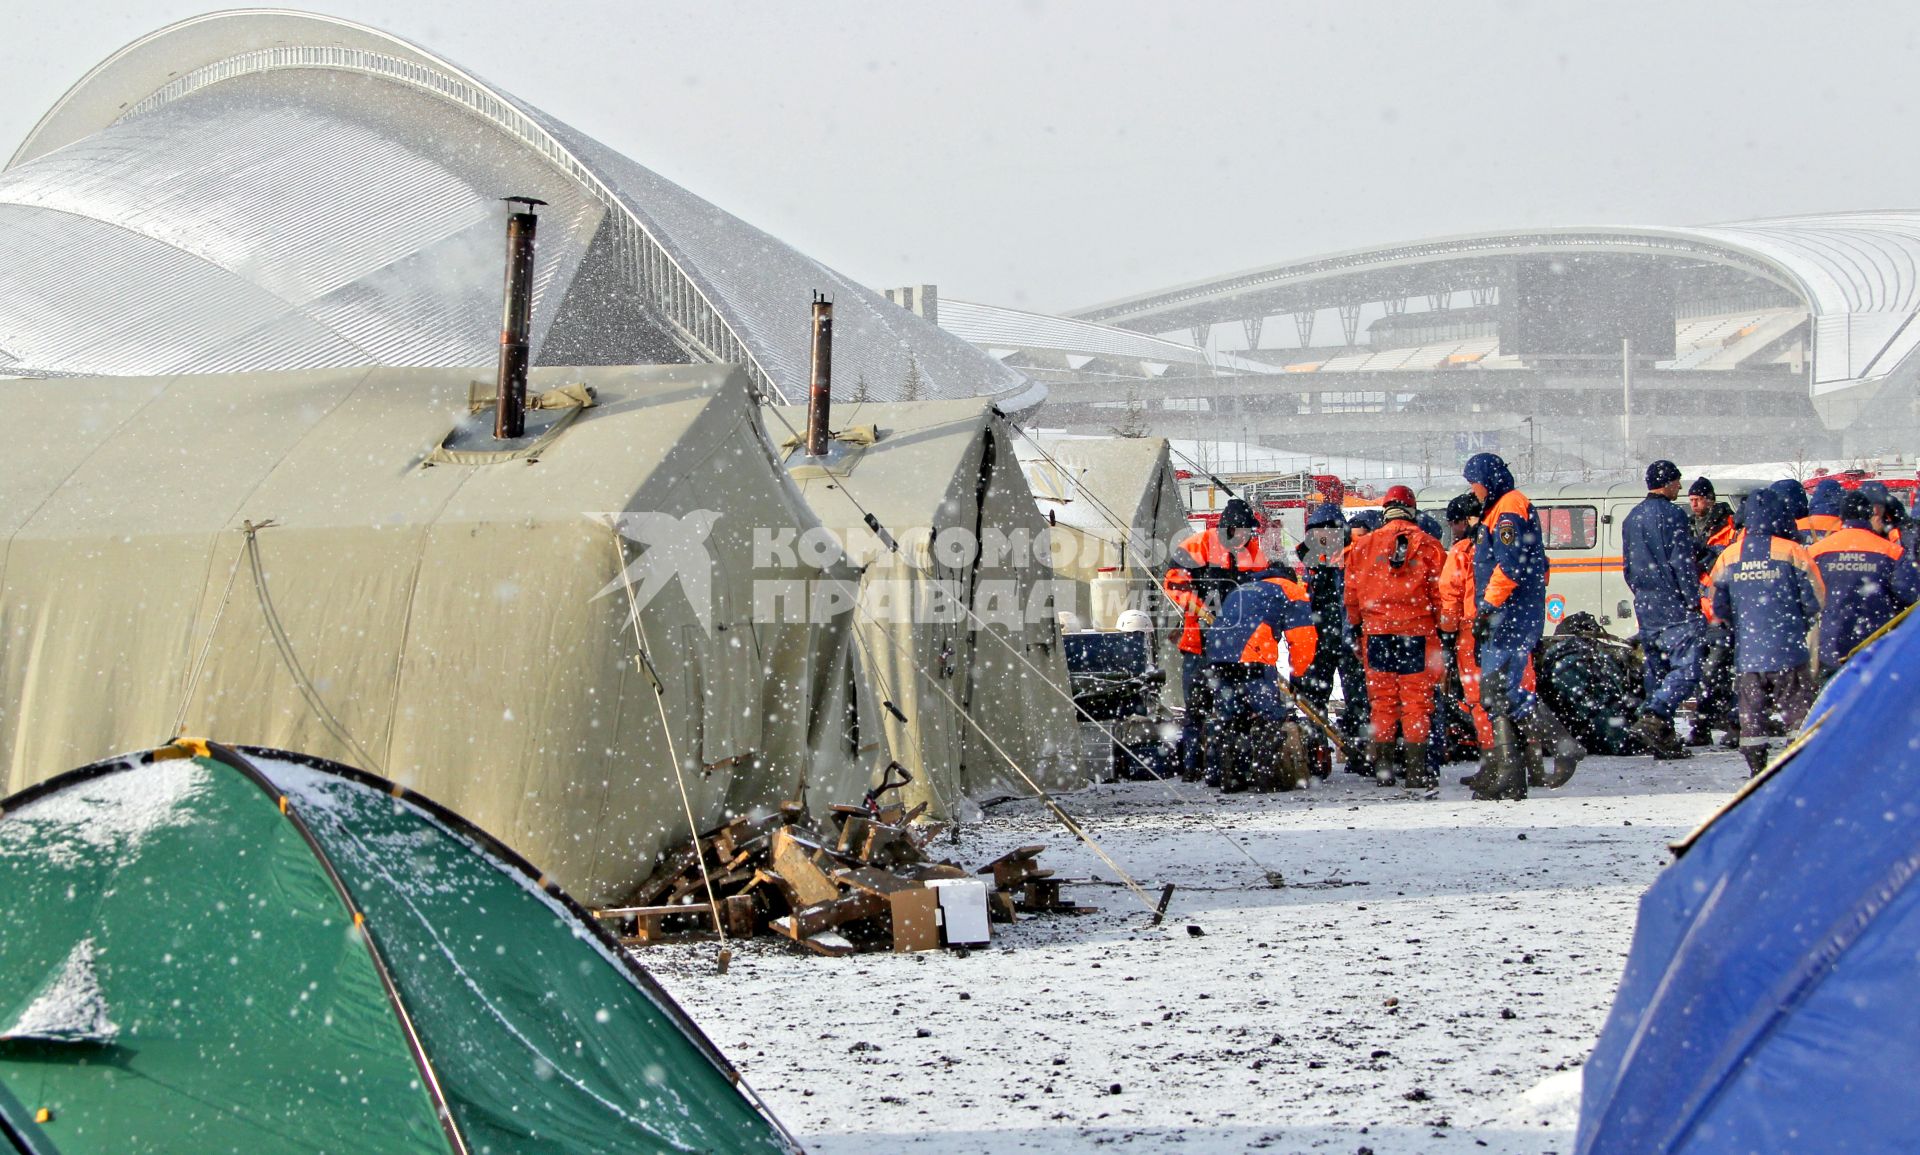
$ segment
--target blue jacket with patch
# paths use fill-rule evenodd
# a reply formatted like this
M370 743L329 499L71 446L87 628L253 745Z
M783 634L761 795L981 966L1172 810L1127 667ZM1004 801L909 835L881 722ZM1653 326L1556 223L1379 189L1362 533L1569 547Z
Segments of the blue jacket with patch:
M1626 515L1622 528L1623 565L1625 581L1633 595L1635 615L1642 633L1655 634L1669 627L1702 618L1699 597L1700 570L1689 516L1673 500L1652 493Z
M1476 612L1493 612L1494 618L1487 644L1507 648L1531 649L1542 638L1548 569L1541 528L1529 500L1516 489L1506 463L1495 454L1477 454L1468 460L1462 474L1469 483L1486 486L1485 510L1474 548L1475 600Z
M1820 629L1820 660L1822 667L1837 668L1860 643L1920 597L1920 570L1916 569L1912 555L1872 531L1870 521L1851 520L1808 550L1826 587L1827 596Z
M1735 640L1735 665L1738 672L1777 672L1810 662L1807 636L1820 617L1825 591L1823 580L1807 549L1795 538L1795 527L1780 494L1770 489L1757 491L1746 498L1744 530L1716 561L1711 576L1714 616L1733 625Z

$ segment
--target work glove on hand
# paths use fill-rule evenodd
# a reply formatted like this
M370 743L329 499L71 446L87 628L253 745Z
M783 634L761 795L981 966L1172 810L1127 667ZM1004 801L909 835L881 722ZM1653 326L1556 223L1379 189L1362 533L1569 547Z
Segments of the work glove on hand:
M1490 608L1480 610L1473 623L1472 634L1476 644L1484 644L1490 635L1496 616L1496 611Z
M1215 623L1216 616L1213 610L1205 606L1202 606L1195 611L1197 618L1203 626L1211 626Z

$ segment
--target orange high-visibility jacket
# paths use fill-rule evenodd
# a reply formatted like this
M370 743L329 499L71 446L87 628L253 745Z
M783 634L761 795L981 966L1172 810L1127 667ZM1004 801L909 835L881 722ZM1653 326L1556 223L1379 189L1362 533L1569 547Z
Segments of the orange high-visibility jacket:
M1224 577L1234 585L1269 567L1258 536L1253 538L1237 552L1228 550L1217 528L1209 528L1182 541L1174 549L1162 585L1167 598L1184 612L1178 648L1182 653L1198 655L1204 652L1199 611L1203 607L1216 614L1224 591L1208 588Z
M1707 537L1706 544L1711 550L1722 551L1733 542L1736 532L1731 519ZM1703 614L1707 622L1711 623L1715 621L1712 606L1711 565L1702 574L1700 580L1701 591L1700 603Z
M1474 581L1474 535L1470 533L1455 542L1449 550L1440 576L1437 627L1441 632L1456 633L1471 625L1476 613Z
M1436 631L1440 596L1439 579L1447 557L1437 540L1419 528L1410 516L1394 508L1385 523L1348 550L1345 597L1348 618L1366 635L1430 635Z

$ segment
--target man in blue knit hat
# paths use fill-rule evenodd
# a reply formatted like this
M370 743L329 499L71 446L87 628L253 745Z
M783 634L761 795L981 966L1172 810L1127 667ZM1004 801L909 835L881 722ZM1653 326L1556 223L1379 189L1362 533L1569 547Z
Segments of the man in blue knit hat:
M1701 559L1687 513L1676 504L1682 473L1671 461L1657 460L1646 468L1647 497L1626 515L1621 530L1624 578L1632 595L1644 660L1645 702L1632 729L1656 759L1682 759L1690 754L1677 735L1672 721L1681 704L1693 694L1700 678L1705 639L1705 622L1701 604Z

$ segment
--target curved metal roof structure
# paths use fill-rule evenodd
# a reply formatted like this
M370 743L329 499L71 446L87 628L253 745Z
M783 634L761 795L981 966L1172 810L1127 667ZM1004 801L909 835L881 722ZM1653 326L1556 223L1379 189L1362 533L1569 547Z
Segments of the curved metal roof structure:
M439 56L378 30L326 16L251 9L193 18L139 39L96 67L47 112L0 174L0 371L20 373L181 373L354 364L479 366L493 362L499 333L502 195L544 198L532 337L536 362L594 364L675 361L741 363L759 390L778 400L806 392L811 292L824 291L836 300L835 384L881 400L899 395L917 374L923 396L990 396L1006 409L1031 408L1045 392L1014 370Z
M1778 218L1695 228L1559 228L1468 235L1345 252L1257 269L1116 300L1070 313L1080 319L1153 332L1334 304L1464 288L1488 282L1498 261L1568 253L1602 253L1661 257L1737 271L1785 290L1805 304L1814 322L1810 388L1816 401L1889 377L1909 361L1920 339L1920 211L1900 210Z
M1132 330L1029 311L946 298L939 305L938 322L943 329L988 352L1053 357L1078 372L1088 360L1130 367L1130 375L1148 378L1176 368L1185 372L1276 372L1279 368L1231 353L1213 353L1195 346Z

